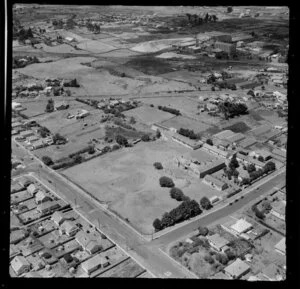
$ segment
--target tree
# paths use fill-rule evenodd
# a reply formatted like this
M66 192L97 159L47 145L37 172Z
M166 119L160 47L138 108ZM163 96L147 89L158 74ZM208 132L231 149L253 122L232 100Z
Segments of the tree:
M174 187L175 185L172 180L171 178L164 176L160 178L159 181L161 187Z
M75 154L72 158L74 161L74 163L78 164L82 162L83 159L81 155L79 154Z
M206 236L207 235L209 231L207 227L198 226L200 227L198 227L199 235L204 236Z
M157 217L153 222L153 227L154 227L156 232L161 230L162 228L162 223Z
M95 147L92 145L90 145L88 149L88 153L91 154L95 153Z
M62 136L58 133L57 133L53 136L53 140L54 144L65 144L67 142L66 138Z
M261 156L259 156L258 159L260 162L264 162L264 158Z
M171 226L175 224L175 220L173 219L169 213L164 213L161 220L161 224L163 228L166 227L167 227Z
M236 154L235 153L232 157L230 162L228 166L229 166L229 167L233 172L238 166L239 168L239 164L236 158Z
M128 144L128 140L123 136L121 135L117 135L115 139L118 144L122 146L126 146Z
M250 184L250 182L249 178L243 178L240 184L241 186Z
M159 138L161 137L161 133L160 130L157 129L156 132L156 138L160 139Z
M132 116L130 119L129 123L131 124L135 124L136 122L135 118Z
M211 139L207 139L206 142L208 144L212 146L213 146L213 141Z
M48 166L53 164L54 163L50 157L48 156L44 156L43 155L42 160L44 163L44 164Z
M147 134L145 134L141 137L142 141L146 142L150 141L150 136Z
M213 264L214 263L214 259L210 254L206 254L208 255L205 255L204 260L208 262L209 264Z
M247 170L249 174L257 170L256 169L256 168L254 164L249 164L247 168Z
M201 207L206 210L210 209L212 206L212 205L209 199L205 196L201 198L200 203Z
M171 187L170 193L170 197L178 201L182 201L184 194L179 188L173 187L172 189Z
M211 91L215 91L215 87L213 85L211 88Z
M46 107L45 112L53 112L54 110L54 102L52 98L50 99L49 99L47 104Z
M262 205L261 203L263 209L266 211L270 211L272 208L270 201L266 200L262 201Z
M227 250L226 253L225 253L229 261L230 260L234 260L236 256L235 257L235 253L231 250Z
M38 130L38 132L42 138L43 138L49 135L50 133L49 129L48 129L45 127L40 127Z
M220 253L216 254L216 260L222 264L222 265L226 265L228 262L229 261L227 255L225 254Z
M163 167L161 163L160 162L156 162L153 164L155 168L159 170L163 169Z

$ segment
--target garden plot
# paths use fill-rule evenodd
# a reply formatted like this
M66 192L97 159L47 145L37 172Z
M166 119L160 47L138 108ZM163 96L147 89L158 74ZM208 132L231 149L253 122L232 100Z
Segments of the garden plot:
M108 204L110 209L116 212L124 218L128 218L132 225L145 233L152 233L152 223L155 218L161 217L163 213L172 209L178 205L178 202L170 198L168 189L159 187L159 178L166 173L164 170L157 170L153 167L153 163L157 161L167 166L169 162L173 162L174 157L187 151L187 149L175 143L171 142L158 141L147 143L147 147L143 142L138 144L132 148L124 149L96 158L64 171L65 175L91 193L99 200ZM178 180L178 184L182 184L182 180ZM176 186L177 180L173 179Z
M138 121L145 124L150 125L154 123L160 122L174 117L174 115L167 112L162 111L156 108L145 106L141 106L134 109L124 112L124 114L128 117L133 117Z
M38 100L22 102L22 106L27 109L21 112L23 114L29 118L38 116L46 113L45 110L45 109L48 102L45 98L45 100Z
M170 59L174 58L185 59L196 59L196 57L194 56L189 55L179 54L172 52L166 52L161 54L155 57L159 58Z
M121 48L123 49L119 49L107 52L102 53L101 56L106 57L130 57L139 55L140 53L133 51L130 50L125 48Z
M61 53L66 54L64 53L82 54L86 54L86 51L78 50L73 47L70 45L63 43L65 44L62 44L54 46L47 46L46 44L42 43L41 44L37 44L36 47L43 50L43 51L51 53Z

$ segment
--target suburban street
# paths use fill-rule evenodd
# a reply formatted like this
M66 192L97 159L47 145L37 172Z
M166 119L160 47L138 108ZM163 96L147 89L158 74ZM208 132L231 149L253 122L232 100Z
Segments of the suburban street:
M104 210L94 201L87 197L86 193L76 186L47 167L41 164L39 160L35 158L32 161L33 154L21 146L16 147L13 143L13 153L19 157L30 161L30 165L21 174L32 172L48 186L69 202L74 205L75 209L79 212L91 222L141 264L159 278L196 278L193 274L186 269L172 261L169 257L161 253L161 248L190 233L200 225L206 226L214 222L219 219L231 214L250 202L271 190L271 189L285 181L285 172L280 173L278 176L268 176L269 180L266 181L259 189L255 189L247 194L244 198L233 204L197 220L191 222L170 232L155 240L149 242L142 238L134 231Z

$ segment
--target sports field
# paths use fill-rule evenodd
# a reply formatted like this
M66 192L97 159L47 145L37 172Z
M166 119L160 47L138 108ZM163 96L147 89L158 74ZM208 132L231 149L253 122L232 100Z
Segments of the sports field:
M160 140L156 142L144 143L140 143L133 147L120 150L101 157L96 158L68 169L62 173L92 194L99 200L108 204L110 209L123 218L128 218L131 224L137 229L143 233L150 234L152 231L152 223L155 218L161 218L164 212L169 211L179 205L179 202L169 197L169 188L161 188L159 184L159 178L164 175L171 177L177 187L182 188L185 194L198 201L205 195L209 197L217 194L218 192L205 185L197 177L193 177L177 167L173 157L188 152L188 149L172 141L166 141ZM153 166L153 162L161 162L164 168L163 170L156 170Z

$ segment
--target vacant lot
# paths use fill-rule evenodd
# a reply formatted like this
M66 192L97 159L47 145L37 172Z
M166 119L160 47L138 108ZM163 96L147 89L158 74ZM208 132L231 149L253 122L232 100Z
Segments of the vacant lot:
M168 119L174 117L174 115L167 112L162 111L156 108L146 106L142 106L128 111L124 113L125 115L129 117L133 116L136 120L145 124L150 125L154 123L160 122Z
M21 112L23 114L29 118L37 116L43 114L45 114L45 109L48 101L46 99L44 100L38 100L22 102L22 106L27 109Z

